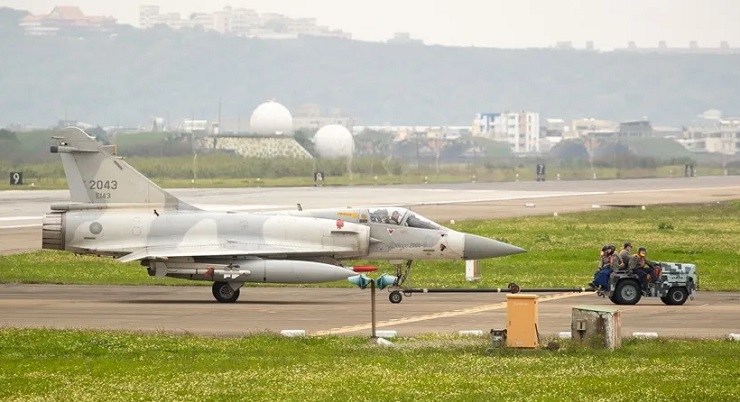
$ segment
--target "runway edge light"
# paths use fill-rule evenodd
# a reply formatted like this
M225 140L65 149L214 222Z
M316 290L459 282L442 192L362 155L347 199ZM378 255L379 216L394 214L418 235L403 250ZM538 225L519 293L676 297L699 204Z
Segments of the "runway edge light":
M357 275L349 277L348 281L353 284L356 285L362 289L366 288L371 281L371 279L362 273L361 275Z

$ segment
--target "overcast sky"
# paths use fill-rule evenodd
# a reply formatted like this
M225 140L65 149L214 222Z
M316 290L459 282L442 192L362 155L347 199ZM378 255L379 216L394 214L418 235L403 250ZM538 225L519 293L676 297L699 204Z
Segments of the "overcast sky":
M584 47L586 40L592 40L597 48L608 50L617 47L625 47L629 40L635 41L638 47L655 47L660 40L666 40L669 46L687 47L690 40L697 40L702 47L718 47L720 40L727 40L732 47L740 47L740 0L438 0L207 0L152 0L146 1L94 0L0 0L0 5L29 10L35 14L46 14L56 5L77 5L87 15L108 15L138 27L138 5L143 4L158 4L162 12L180 12L184 17L192 12L212 12L225 6L253 8L259 12L277 12L292 17L316 17L319 24L351 32L356 39L375 41L385 40L397 32L407 32L429 44L468 46L512 47L551 46L557 41L572 41L575 47Z

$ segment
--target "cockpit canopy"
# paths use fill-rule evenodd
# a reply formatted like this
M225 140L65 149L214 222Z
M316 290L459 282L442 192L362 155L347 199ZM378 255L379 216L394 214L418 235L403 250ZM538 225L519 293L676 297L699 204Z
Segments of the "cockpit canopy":
M370 209L370 223L381 223L400 226L405 226L417 228L439 230L441 226L426 218L407 209L403 208L389 207L391 208L386 208Z

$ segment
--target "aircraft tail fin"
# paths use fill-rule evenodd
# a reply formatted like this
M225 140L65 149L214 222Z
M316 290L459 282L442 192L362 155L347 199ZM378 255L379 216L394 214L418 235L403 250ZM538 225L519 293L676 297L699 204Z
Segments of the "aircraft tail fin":
M198 209L182 201L165 191L119 157L112 154L110 147L99 145L96 140L78 127L69 127L59 132L53 138L56 144L51 146L50 153L58 153L61 157L71 196L73 202L96 204L140 204L149 208L174 209Z

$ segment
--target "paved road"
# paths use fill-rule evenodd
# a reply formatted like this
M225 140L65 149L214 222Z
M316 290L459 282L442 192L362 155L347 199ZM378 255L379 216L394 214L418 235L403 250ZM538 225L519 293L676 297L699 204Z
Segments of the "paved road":
M302 329L314 334L369 334L369 290L347 289L247 288L234 306L214 303L208 287L133 287L22 285L0 285L0 325L42 327L102 328L235 335L265 330ZM648 205L664 203L690 203L740 199L740 177L708 177L707 178L563 182L477 183L439 185L321 188L178 190L171 191L185 200L205 207L220 209L226 204L239 204L244 210L292 207L299 201L306 208L354 205L411 205L416 212L443 223L455 219L489 218L570 212L614 205ZM505 328L505 294L416 294L399 305L389 304L385 292L380 292L378 302L379 329L394 329L402 336L433 332L451 333L461 330ZM657 299L645 299L637 306L622 307L623 336L638 331L658 332L662 336L721 337L731 332L740 333L740 293L701 292L698 299L680 307L667 307ZM63 202L68 196L65 191L0 191L0 254L40 248L38 217L48 209L49 202ZM541 333L546 336L569 330L572 305L612 305L609 301L590 294L542 295L539 311Z
M285 329L299 329L315 335L369 335L371 331L370 289L266 288L253 287L243 288L240 300L233 304L220 304L212 300L209 287L120 286L0 285L0 325L30 327L95 328L195 333L221 335L241 335L263 331L278 332ZM415 294L396 305L389 303L386 291L377 291L377 329L382 330L395 330L399 336L412 336L422 333L456 333L462 330L487 330L506 327L506 294ZM740 332L740 293L700 292L697 299L682 306L666 306L658 299L643 299L637 306L622 306L622 336L628 336L635 332L657 332L659 336L682 337L724 337L733 332ZM563 331L570 331L571 310L574 305L614 306L611 302L592 294L569 294L539 295L539 329L542 336L554 336Z

